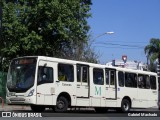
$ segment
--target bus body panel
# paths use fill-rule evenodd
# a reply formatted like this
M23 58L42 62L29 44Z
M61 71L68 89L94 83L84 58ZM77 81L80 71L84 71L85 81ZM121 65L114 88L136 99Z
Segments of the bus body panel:
M57 97L62 93L68 93L70 95L71 99L71 103L74 107L76 105L75 98L76 100L75 95L76 97L76 91L73 89L76 89L76 86L74 82L68 82L62 81L60 82L57 77L57 73L58 69L57 71L58 62L53 61L49 60L47 61L40 61L39 66L44 66L42 65L47 64L46 67L52 67L54 74L53 72L54 79L53 83L42 84L37 86L37 104L46 105L56 105Z

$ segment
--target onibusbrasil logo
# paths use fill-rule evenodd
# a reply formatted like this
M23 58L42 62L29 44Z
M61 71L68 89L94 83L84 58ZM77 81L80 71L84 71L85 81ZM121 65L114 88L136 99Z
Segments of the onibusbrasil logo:
M2 112L2 117L42 117L41 113L25 113L23 112L24 113L17 112L19 113L15 112Z

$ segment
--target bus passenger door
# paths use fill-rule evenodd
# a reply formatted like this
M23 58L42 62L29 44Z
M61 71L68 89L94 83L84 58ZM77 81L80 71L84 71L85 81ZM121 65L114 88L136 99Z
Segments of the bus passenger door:
M37 77L37 95L36 93L37 99L37 104L42 105L52 105L53 103L52 104L53 100L53 95L52 91L53 87L54 74L53 76L54 68L54 63L50 62L43 61L39 61Z
M77 98L88 98L89 96L89 66L78 64L77 65L77 95L76 93Z
M106 99L116 99L116 70L112 69L106 69Z

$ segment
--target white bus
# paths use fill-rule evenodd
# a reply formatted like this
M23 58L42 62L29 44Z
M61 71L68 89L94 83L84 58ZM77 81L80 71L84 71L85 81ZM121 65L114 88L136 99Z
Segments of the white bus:
M11 62L7 78L7 97L7 103L11 105L30 105L32 110L38 112L44 111L46 107L47 108L51 108L57 112L63 112L72 107L91 107L95 108L96 112L106 112L110 108L115 108L124 112L128 112L132 108L158 108L158 82L156 73L115 67L109 67L105 65L96 64L84 62L63 59L41 56L22 57L13 59Z

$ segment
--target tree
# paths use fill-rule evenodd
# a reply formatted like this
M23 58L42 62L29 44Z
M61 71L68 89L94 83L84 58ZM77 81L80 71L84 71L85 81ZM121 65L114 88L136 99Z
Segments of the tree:
M158 59L158 66L160 63L160 39L151 38L153 39L150 40L150 44L146 46L144 50L145 51L145 55L146 53L147 55L150 60L150 62L151 66L152 66L155 60Z
M91 0L47 0L49 1L43 0L2 0L3 12L3 25L2 38L0 46L0 54L5 60L7 66L10 59L21 56L41 55L58 57L63 58L67 58L77 60L85 60L89 59L84 59L84 53L89 39L88 32L90 28L86 20L92 15L88 12L90 11ZM94 54L94 52L91 53Z

